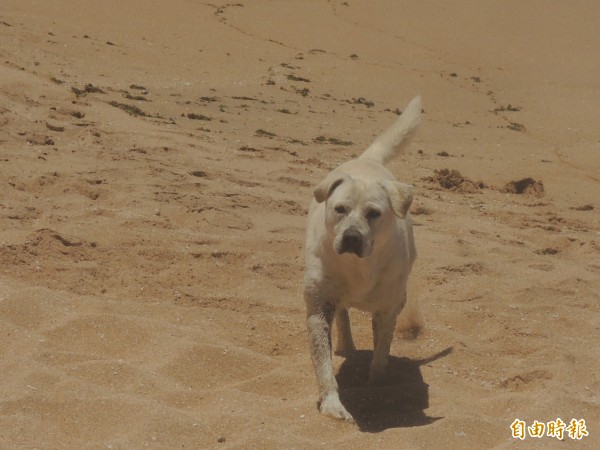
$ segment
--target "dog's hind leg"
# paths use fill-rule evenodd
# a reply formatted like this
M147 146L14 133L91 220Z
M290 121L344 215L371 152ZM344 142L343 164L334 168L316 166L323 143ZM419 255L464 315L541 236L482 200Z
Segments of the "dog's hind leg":
M336 346L336 354L341 354L356 350L356 348L353 341L348 311L346 308L339 306L336 311L335 318L338 334Z

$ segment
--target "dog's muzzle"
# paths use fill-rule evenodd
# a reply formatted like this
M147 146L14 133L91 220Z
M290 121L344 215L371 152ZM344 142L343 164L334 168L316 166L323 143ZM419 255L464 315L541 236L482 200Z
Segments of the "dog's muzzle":
M359 231L355 227L351 227L344 231L342 237L341 244L339 249L339 253L342 254L347 252L356 254L358 257L362 257L363 251L363 237Z

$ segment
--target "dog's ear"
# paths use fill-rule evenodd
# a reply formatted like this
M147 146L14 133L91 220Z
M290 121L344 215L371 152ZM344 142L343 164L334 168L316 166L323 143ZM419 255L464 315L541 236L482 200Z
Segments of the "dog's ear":
M409 185L395 181L386 181L382 183L388 197L391 205L394 212L398 218L403 219L405 218L412 203L413 199L413 187Z
M344 182L351 179L350 175L340 171L340 172L333 171L315 188L314 192L314 196L317 202L321 203L328 199L329 197L338 186Z

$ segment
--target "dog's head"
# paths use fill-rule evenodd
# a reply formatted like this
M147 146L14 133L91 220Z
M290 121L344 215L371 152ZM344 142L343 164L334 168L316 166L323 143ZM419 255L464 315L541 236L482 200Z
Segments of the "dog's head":
M397 219L404 219L412 202L412 186L390 180L370 181L357 180L345 172L333 170L316 188L314 192L315 199L319 203L325 202L325 219L328 232L332 234L334 250L339 254L347 253L353 253L361 258L369 257L377 240L385 235Z

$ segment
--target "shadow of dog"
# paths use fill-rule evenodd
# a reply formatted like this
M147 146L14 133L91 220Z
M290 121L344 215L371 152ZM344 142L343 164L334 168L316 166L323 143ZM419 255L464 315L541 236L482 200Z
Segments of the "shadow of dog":
M386 378L383 384L379 386L367 386L368 373L373 351L364 350L347 353L336 377L340 388L340 399L355 420L361 431L370 432L378 432L391 428L421 426L430 424L440 419L440 417L428 417L425 412L429 405L428 385L424 382L420 368L424 364L429 363L445 356L452 352L452 346L429 358L422 360L412 360L408 358L389 357Z

